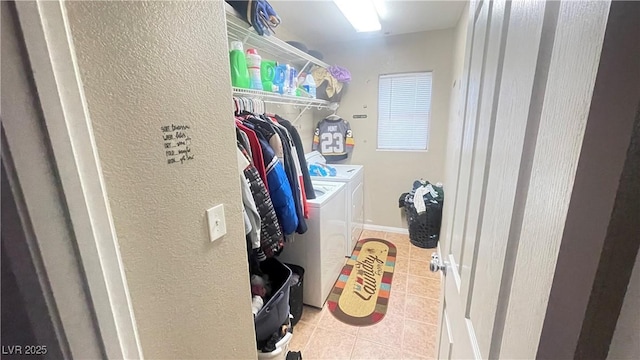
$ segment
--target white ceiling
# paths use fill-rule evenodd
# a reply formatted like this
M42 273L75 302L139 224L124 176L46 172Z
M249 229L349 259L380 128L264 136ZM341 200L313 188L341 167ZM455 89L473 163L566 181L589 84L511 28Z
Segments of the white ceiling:
M297 40L301 40L310 48L322 48L324 44L340 41L347 41L375 37L443 29L454 27L459 19L466 2L458 0L438 1L427 1L385 0L386 13L381 18L382 31L370 33L357 33L348 21L331 0L271 0L269 1L282 21L282 26L286 33L291 33ZM284 40L289 40L286 35L276 34Z

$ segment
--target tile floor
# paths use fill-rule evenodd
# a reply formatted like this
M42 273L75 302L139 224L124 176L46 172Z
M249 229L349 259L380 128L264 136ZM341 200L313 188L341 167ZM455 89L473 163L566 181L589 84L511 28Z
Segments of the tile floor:
M436 357L436 338L439 304L440 282L440 274L429 272L429 261L433 250L421 249L410 244L408 235L365 230L360 238L380 238L388 240L396 245L398 252L391 288L389 307L383 320L374 325L365 327L356 327L345 324L334 318L326 306L322 309L305 306L302 318L294 328L294 334L289 351L302 351L303 360L322 359L432 359Z

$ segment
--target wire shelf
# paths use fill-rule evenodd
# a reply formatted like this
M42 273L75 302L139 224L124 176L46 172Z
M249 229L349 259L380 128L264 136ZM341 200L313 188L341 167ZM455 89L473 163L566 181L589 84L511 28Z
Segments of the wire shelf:
M239 97L243 97L260 99L266 103L288 105L301 105L307 107L316 107L319 109L331 109L331 103L325 100L319 99L282 95L275 93L257 90L233 87L233 95Z
M274 56L277 61L288 63L306 68L308 64L313 64L325 68L329 68L328 64L300 50L273 36L259 36L249 24L239 17L239 15L230 5L226 4L226 22L229 41L239 41L244 43L245 49L253 47L264 53Z

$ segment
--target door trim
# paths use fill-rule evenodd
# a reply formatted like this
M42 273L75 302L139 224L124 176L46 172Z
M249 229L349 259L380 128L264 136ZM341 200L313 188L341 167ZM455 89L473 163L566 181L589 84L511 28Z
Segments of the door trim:
M80 264L84 271L100 339L104 347L107 358L143 358L137 328L102 173L71 36L63 0L54 1L16 2L17 11L46 127L51 144L53 161L51 165L58 173L62 189L61 195L65 202L77 244ZM67 305L59 302L58 307Z

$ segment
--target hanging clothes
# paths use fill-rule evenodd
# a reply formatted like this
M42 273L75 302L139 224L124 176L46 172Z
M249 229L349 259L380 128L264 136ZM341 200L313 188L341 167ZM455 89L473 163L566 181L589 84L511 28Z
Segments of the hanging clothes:
M345 120L337 116L330 116L318 122L314 134L312 150L320 152L326 159L329 163L347 159L348 155L353 151L354 143L353 135L349 123Z
M290 183L297 216L298 218L298 225L295 231L300 234L304 234L307 230L307 228L302 200L302 192L297 174L295 163L297 159L294 160L291 150L291 141L285 132L285 128L281 129L274 125L274 129L285 145L283 147L285 159L285 170Z
M251 150L249 138L245 132L241 131L236 127L236 135L237 139L243 146L248 153L250 159L254 158L253 157Z
M274 128L277 130L282 138L283 143L285 143L289 150L287 153L288 158L287 161L289 165L294 167L290 171L290 176L294 179L297 184L297 198L295 199L297 202L297 208L300 212L298 214L298 218L309 219L309 208L306 197L305 192L306 191L302 174L302 171L296 147L293 141L291 135L285 127L278 123L275 118L272 119ZM302 233L300 227L299 225L298 233ZM304 228L306 232L306 222Z
M260 144L257 136L255 132L251 129L245 126L239 119L236 123L236 128L245 133L249 140L253 162L253 164L267 189L268 191L268 184L266 172L265 164L262 153Z
M284 245L284 238L274 206L265 185L262 181L257 170L249 160L248 154L242 145L238 142L237 146L245 161L239 160L241 168L245 177L249 184L250 191L260 218L260 237L259 235L260 247L258 254L259 261L273 256L281 251Z
M255 127L255 131L261 134L268 141L270 146L273 150L279 161L284 162L284 154L283 145L281 140L279 136L275 136L276 134L273 128L270 120L266 121L259 117L253 116L253 114L244 113L243 121L251 123Z
M258 139L260 147L252 150L255 152L261 152L264 162L269 192L277 215L283 231L285 235L290 235L297 229L298 223L293 195L291 189L283 164L280 163L269 143L268 138L275 135L275 131L266 124L265 125L263 120L257 119L252 114L244 117L243 122L244 126L254 131Z
M297 229L298 223L298 219L296 213L295 204L289 182L283 166L278 160L268 143L264 139L260 139L267 175L269 186L269 191L273 204L275 210L285 235L292 234Z
M275 115L276 120L288 130L296 148L297 154L303 177L303 183L306 199L315 199L316 197L315 192L313 188L309 171L305 156L304 151L303 145L299 134L296 128L292 124L291 122L277 115Z
M252 249L259 249L261 245L260 239L261 219L260 214L258 213L256 204L251 192L250 185L244 174L241 178L241 185L243 201L243 210L245 222L245 232L252 244Z
M261 245L260 237L261 231L261 216L258 211L250 186L249 182L244 174L245 169L251 164L239 148L237 149L238 167L241 177L241 187L244 210L245 223L246 234L250 241L253 249L260 249Z

